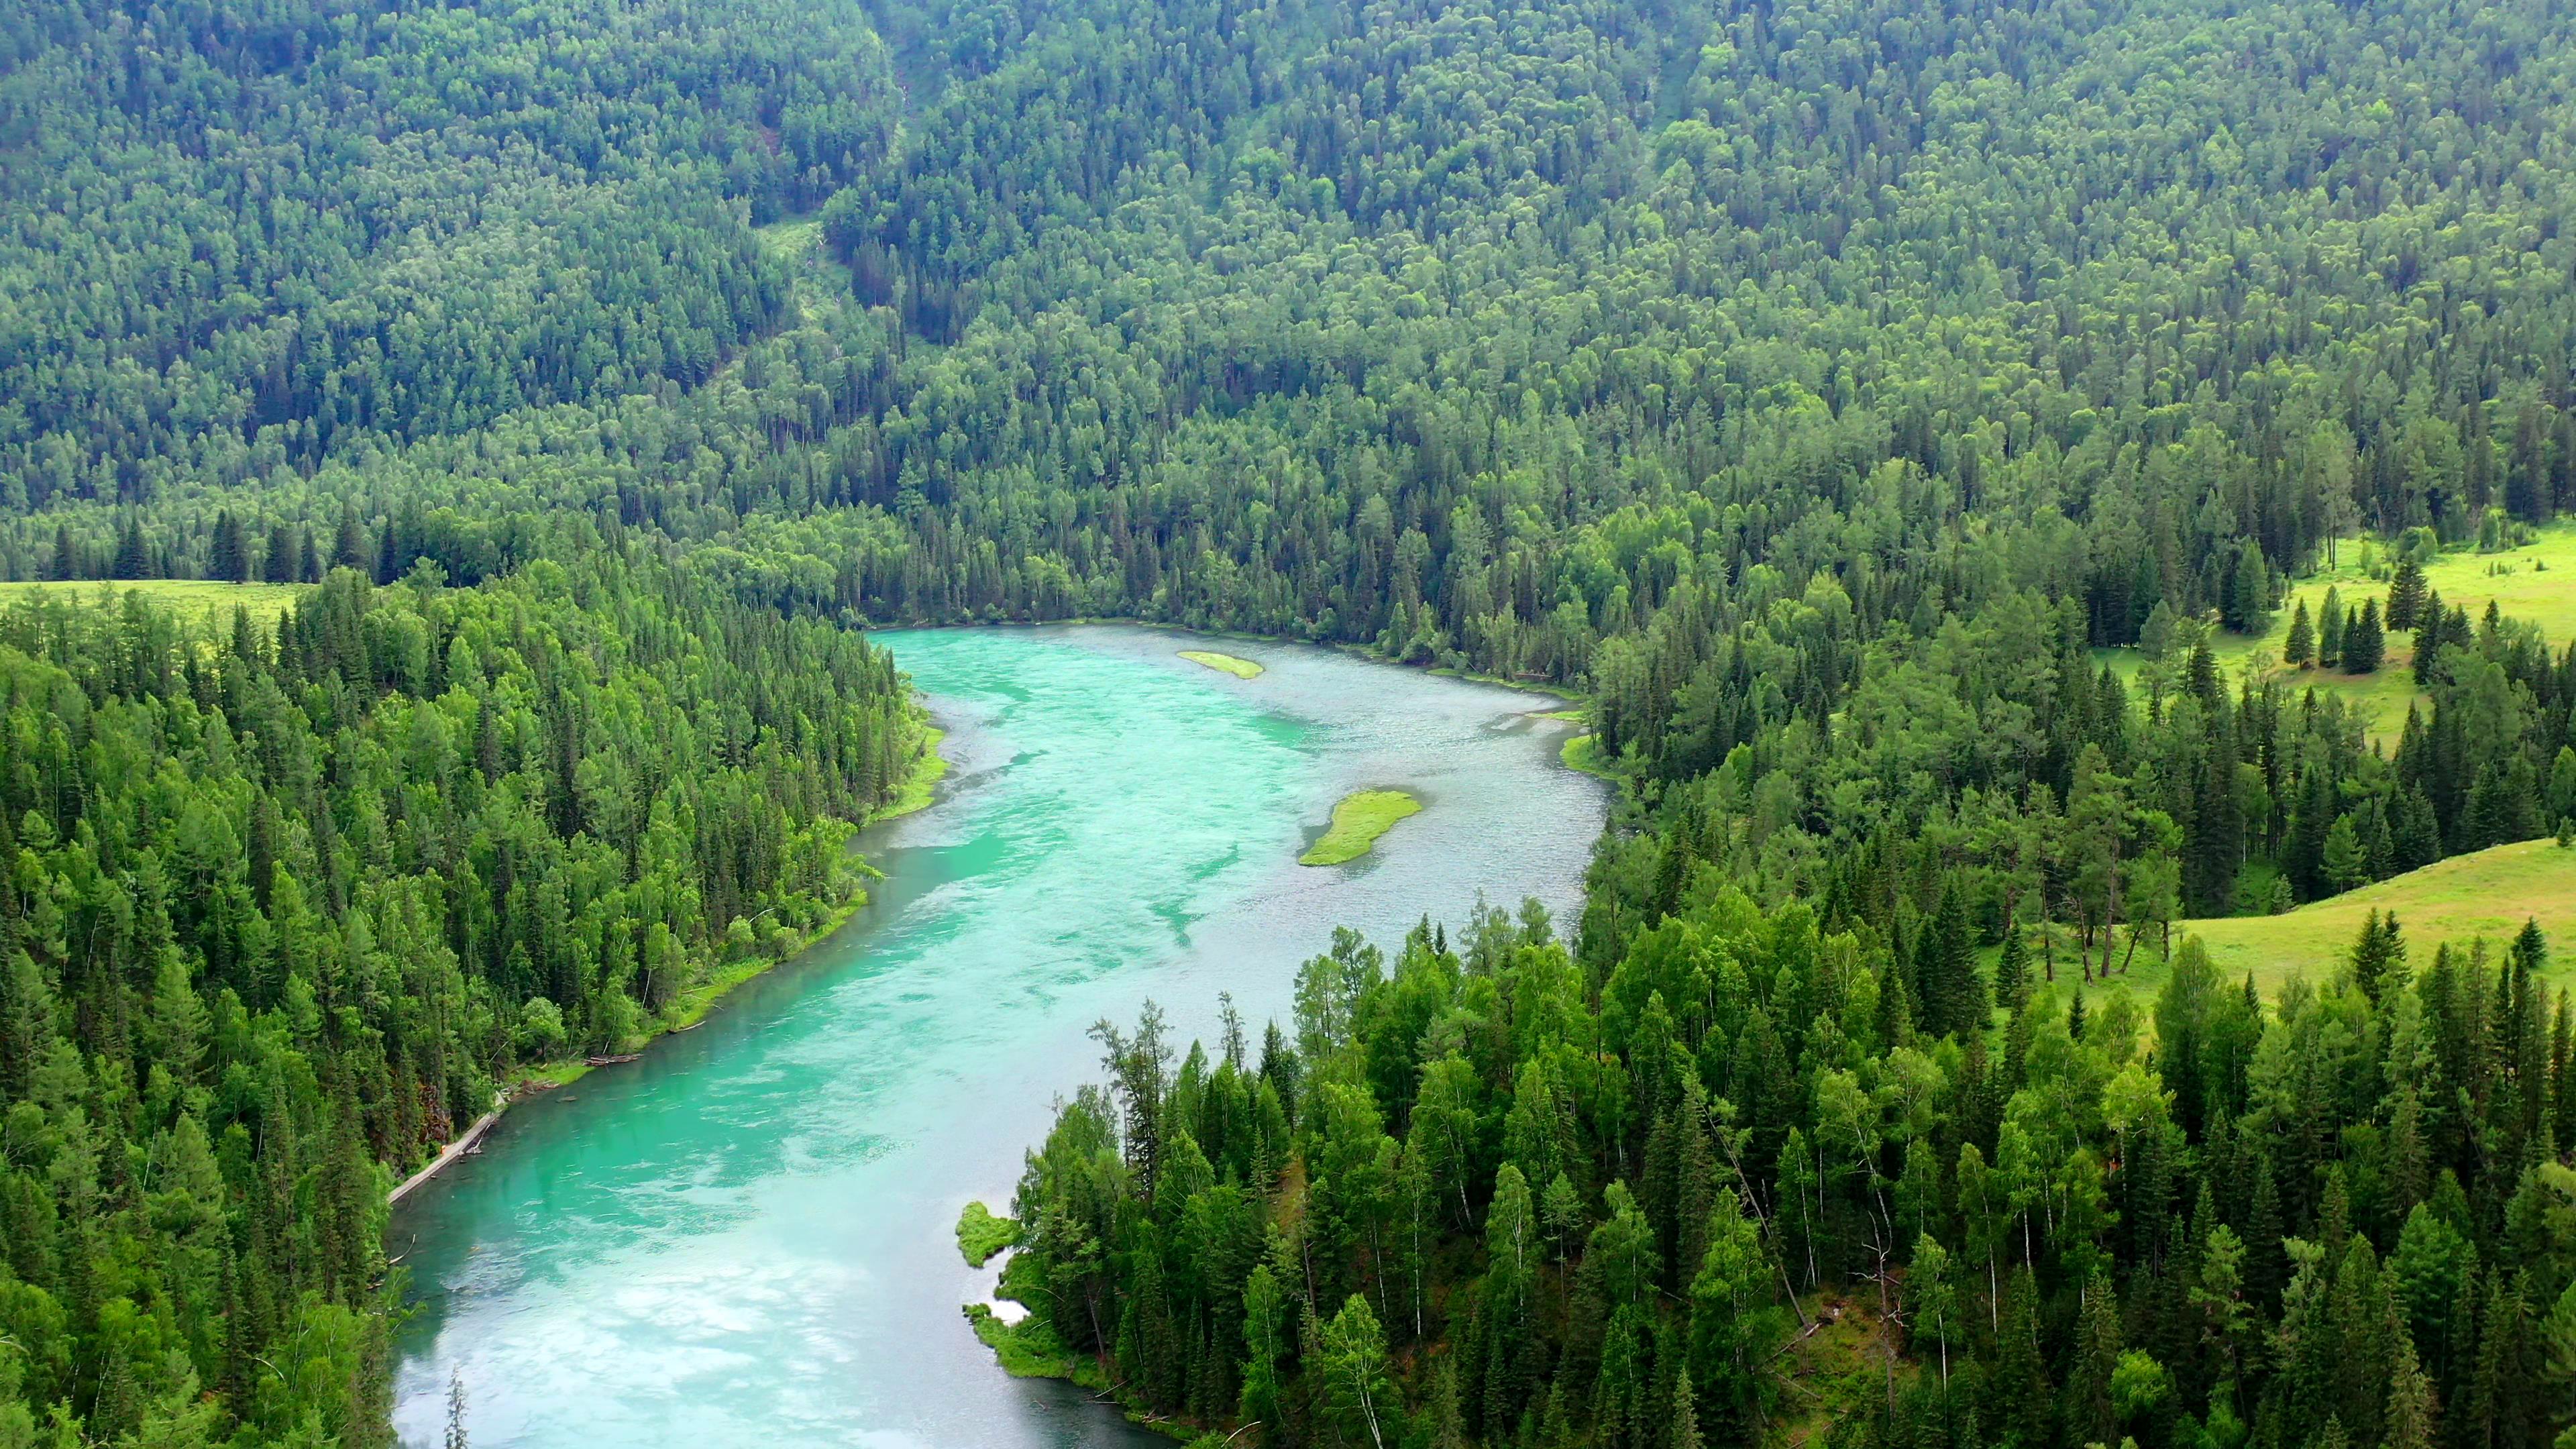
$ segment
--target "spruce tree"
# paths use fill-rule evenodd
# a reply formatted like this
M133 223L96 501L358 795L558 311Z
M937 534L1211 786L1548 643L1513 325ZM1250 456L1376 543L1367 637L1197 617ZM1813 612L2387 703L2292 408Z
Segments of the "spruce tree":
M2427 586L2422 568L2411 558L2398 563L2391 584L2385 618L2386 627L2393 630L2410 630L2417 627L2426 602Z
M2341 656L2343 669L2350 674L2369 674L2378 670L2384 657L2384 631L2379 616L2377 599L2366 600L2358 617L2346 631Z
M2315 663L2317 650L2315 630L2311 621L2306 602L2302 597L2295 606L2292 621L2285 648L2285 662L2305 670Z
M124 521L112 567L112 577L121 580L137 580L150 577L152 573L150 556L137 518L130 512Z
M1998 1001L2008 1008L2018 1008L2029 987L2029 953L2023 937L2017 929L2008 933L1996 969L1995 994Z

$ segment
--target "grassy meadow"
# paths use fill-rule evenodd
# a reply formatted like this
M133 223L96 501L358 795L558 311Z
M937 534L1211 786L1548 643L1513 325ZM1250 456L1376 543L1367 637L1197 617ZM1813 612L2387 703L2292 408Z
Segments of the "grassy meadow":
M2230 680L2257 665L2294 678L2298 685L2340 698L2359 713L2371 738L2394 746L2409 704L2420 699L2412 677L2413 632L2389 632L2383 666L2372 675L2356 676L2329 669L2286 670L2281 664L2297 603L2306 602L2312 621L2319 617L2328 588L2337 589L2346 612L2356 611L2364 598L2386 599L2387 580L2371 578L2372 567L2386 571L2387 552L2378 542L2344 541L2336 563L2295 583L2267 631L2259 636L2220 632L2211 639L2213 656ZM2576 638L2576 523L2559 523L2539 531L2530 544L2494 553L2448 551L2424 566L2428 588L2439 593L2446 607L2463 606L2475 621L2492 600L2506 617L2536 624L2556 646ZM2145 660L2134 648L2095 651L2126 679L2133 679Z
M248 608L256 622L271 627L307 586L284 584L250 583L239 584L200 580L134 580L124 581L0 582L0 609L37 596L115 609L127 593L140 594L157 606L189 622L228 628L235 608Z
M2436 947L2446 941L2462 949L2481 937L2498 953L2528 919L2536 920L2553 945L2545 977L2576 988L2576 852L2540 838L2463 855L2276 915L2201 919L2175 923L2174 945L2191 936L2201 939L2222 979L2239 983L2250 973L2268 1001L2295 976L2323 981L2346 960L2369 912L2395 912L2415 970L2428 964ZM2168 974L2153 937L2139 945L2128 971L2088 990L2130 990L2147 1003L2160 991ZM2071 944L2061 935L2057 955L2059 989L2077 977ZM2128 947L2124 931L2113 964Z

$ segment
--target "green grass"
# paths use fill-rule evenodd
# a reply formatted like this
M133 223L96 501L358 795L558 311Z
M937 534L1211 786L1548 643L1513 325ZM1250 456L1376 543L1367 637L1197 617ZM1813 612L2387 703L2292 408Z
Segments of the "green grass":
M989 1304L974 1303L963 1308L979 1340L994 1350L1002 1368L1013 1377L1069 1379L1099 1392L1108 1388L1095 1361L1070 1351L1053 1329L1034 1314L1013 1325L993 1315ZM1027 1280L1036 1269L1035 1260L1025 1255L1016 1255L1005 1266L994 1297L1023 1304L1043 1295L1043 1284Z
M2177 949L2188 936L2201 940L2223 981L2240 982L2250 974L2268 1001L2296 976L2322 983L2345 962L2370 910L2397 913L2414 970L2423 970L2443 942L2462 949L2481 937L2499 952L2528 919L2535 919L2557 947L2543 975L2576 986L2576 953L2565 948L2576 936L2576 854L2545 839L2500 846L2458 857L2274 916L2210 918L2175 923L2173 939ZM2075 984L2094 994L2126 989L2146 1005L2160 992L2170 973L2152 936L2140 944L2128 972L2085 986L2077 976L2071 939L2059 936L2056 991L2062 996ZM2112 959L2115 967L2128 945L2122 930ZM2038 970L2038 946L2033 942L2033 971Z
M1248 680L1260 677L1266 670L1261 664L1232 655L1206 650L1179 650L1179 657L1212 669L1231 674L1240 679Z
M1560 749L1561 762L1571 769L1606 780L1616 780L1620 777L1614 763L1600 748L1597 734L1586 733L1567 737Z
M1084 1363L1066 1347L1052 1328L1032 1317L1011 1325L993 1315L988 1304L965 1304L964 1311L980 1341L993 1350L1002 1369L1012 1377L1078 1379Z
M2346 611L2357 610L2365 597L2385 600L2389 584L2370 572L2387 573L2387 550L2375 541L2366 545L2348 540L2340 546L2337 565L2304 578L2292 588L2268 630L2260 635L2216 634L2211 640L2213 657L2230 679L2238 678L2258 657L2296 689L2316 688L2321 696L2338 696L2359 714L2369 738L2394 745L2409 704L2421 699L2412 679L2413 634L2392 631L2380 671L2358 677L2330 669L2294 669L2280 665L2297 603L2306 602L2312 621L2320 617L2326 589L2335 588ZM2463 607L2475 621L2492 600L2506 617L2537 625L2555 646L2576 639L2576 522L2540 529L2530 545L2487 555L2466 549L2444 553L2424 567L2428 587L2440 594L2446 607ZM2094 652L2132 683L2145 661L2134 648Z
M1767 1442L1787 1446L1820 1446L1836 1423L1867 1412L1875 1404L1883 1404L1890 1350L1888 1331L1870 1296L1823 1292L1802 1296L1801 1306L1812 1331L1792 1326L1792 1338L1780 1353L1779 1372L1790 1393L1776 1406L1779 1424ZM1900 1387L1923 1368L1917 1356L1898 1354L1893 1371Z
M2408 942L2410 958L2420 970L2441 941L2463 945L2480 936L2499 949L2531 918L2556 941L2565 942L2576 928L2576 854L2547 839L2517 843L2459 856L2277 915L2190 921L2177 929L2199 937L2224 976L2232 980L2251 972L2267 993L2297 972L2321 977L2346 958L2370 911L2395 912ZM2563 949L2552 953L2560 972L2576 974L2576 956Z
M1421 803L1401 790L1362 790L1342 799L1335 807L1331 823L1324 835L1298 861L1308 866L1340 865L1369 853L1376 840L1401 819L1419 812Z
M870 823L895 818L917 812L932 803L938 785L948 772L951 763L938 751L946 732L935 727L925 725L921 739L920 752L892 799L869 816Z
M972 1201L965 1206L956 1225L956 1233L961 1253L970 1267L981 1268L995 1254L1016 1244L1020 1227L1014 1219L993 1214L982 1201Z
M203 580L135 580L129 581L0 582L0 608L37 597L116 609L125 593L139 594L157 607L189 623L229 629L235 608L248 608L255 622L271 627L307 586L259 583L238 584Z

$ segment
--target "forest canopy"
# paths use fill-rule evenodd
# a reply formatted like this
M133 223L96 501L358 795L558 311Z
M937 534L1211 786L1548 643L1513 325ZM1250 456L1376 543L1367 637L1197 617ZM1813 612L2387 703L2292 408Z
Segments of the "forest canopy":
M1171 1065L1151 1030L1114 1035L1111 1096L1079 1098L1032 1164L1028 1263L1127 1313L1040 1316L1147 1405L1292 1441L1682 1445L1789 1425L1797 1392L1759 1366L1829 1291L1888 1349L1886 1393L1837 1432L1903 1442L2519 1446L2566 1423L2565 1040L2539 933L2479 956L2374 924L2347 973L2260 999L2204 976L2181 922L2279 911L2576 820L2576 646L2561 614L2480 605L2477 570L2518 569L2544 603L2576 499L2576 10L2538 0L2019 3L1179 0L515 0L470 6L35 0L0 12L0 573L63 586L0 613L0 1223L0 1443L382 1442L381 1189L532 1063L627 1047L694 984L789 948L849 903L848 829L887 798L918 747L914 706L869 625L1122 617L1339 644L1577 693L1621 793L1577 921L1495 923L1322 958L1292 1040ZM256 582L303 590L284 623L186 620L92 580ZM2167 975L2149 1024L2127 1000L2141 962Z

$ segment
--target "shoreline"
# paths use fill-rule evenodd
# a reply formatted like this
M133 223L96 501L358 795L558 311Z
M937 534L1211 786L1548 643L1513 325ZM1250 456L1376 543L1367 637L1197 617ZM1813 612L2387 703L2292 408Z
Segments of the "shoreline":
M388 1192L388 1205L397 1204L412 1191L428 1181L455 1159L470 1152L490 1128L504 1113L511 1099L508 1094L501 1094L493 1107L479 1118L457 1139L443 1148L432 1160Z
M1567 708L1579 708L1588 703L1590 697L1569 687L1487 674L1441 665L1422 664L1392 658L1367 645L1351 642L1203 627L1133 616L1085 616L1041 620L1023 619L959 621L867 622L862 626L869 632L999 629L1114 625L1189 634L1209 639L1306 646L1333 650L1374 663L1550 698Z
M718 1003L737 988L803 956L838 933L870 899L863 885L792 949L777 958L755 957L719 968L709 979L681 993L634 1049L639 1054L660 1040L700 1025ZM531 1066L512 1084L498 1093L493 1108L387 1193L387 1205L395 1205L463 1155L467 1155L515 1102L572 1084L594 1069L582 1058ZM868 814L860 829L918 812L936 802L937 788L952 764L937 749L947 733L930 722L925 711L920 753L890 801Z

